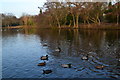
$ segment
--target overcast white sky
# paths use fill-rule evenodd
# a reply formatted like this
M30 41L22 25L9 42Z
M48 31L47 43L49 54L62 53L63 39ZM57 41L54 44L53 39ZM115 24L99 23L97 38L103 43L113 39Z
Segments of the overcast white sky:
M45 0L0 0L0 9L1 7L0 12L5 13L12 13L16 16L19 17L24 13L26 13L32 15L37 15L39 12L38 6L42 7L45 1L46 3L46 0Z

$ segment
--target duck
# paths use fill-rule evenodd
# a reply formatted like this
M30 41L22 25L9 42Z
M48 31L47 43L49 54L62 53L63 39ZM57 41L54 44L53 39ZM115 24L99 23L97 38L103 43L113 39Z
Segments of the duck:
M48 55L44 56L43 57L42 55L41 60L48 60Z
M52 73L52 70L43 70L43 74L47 74Z
M43 46L47 46L47 43L44 43Z
M57 52L61 52L61 48L59 47L56 49L54 50Z
M18 29L17 32L19 31Z
M88 60L88 56L84 56L80 59L84 60Z
M46 62L41 62L43 63L39 63L38 66L45 66L46 64Z
M64 68L71 68L72 65L70 64L62 64L60 65Z
M95 66L96 69L102 69L106 66L101 65L103 66Z

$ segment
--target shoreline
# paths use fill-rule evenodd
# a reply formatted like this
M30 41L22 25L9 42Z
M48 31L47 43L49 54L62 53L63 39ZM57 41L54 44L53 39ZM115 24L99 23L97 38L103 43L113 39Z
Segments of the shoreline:
M71 27L65 26L61 26L61 28L53 27L41 27L37 26L39 27L35 26L29 26L23 25L17 26L3 27L1 28L3 29L7 29L5 28L10 29L14 29L27 28L33 28L46 29L84 29L88 30L86 29L91 30L120 30L120 23L119 25L113 24L100 24L102 25L91 24L87 25L89 24L80 24L78 28Z
M14 29L23 28L25 26L11 26L7 27L2 27L2 29L6 28L10 29Z

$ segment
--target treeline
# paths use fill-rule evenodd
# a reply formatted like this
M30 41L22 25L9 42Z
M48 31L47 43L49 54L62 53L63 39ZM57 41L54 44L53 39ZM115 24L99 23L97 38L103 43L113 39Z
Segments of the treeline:
M34 25L35 24L35 20L34 16L28 15L29 14L24 14L19 18L18 18L11 13L7 13L9 14L2 14L2 27L8 27L13 26L26 25Z
M21 23L20 19L17 19L16 16L12 15L14 14L8 13L10 14L2 14L2 27L6 27L7 25L7 27L12 26L17 26L21 24Z
M44 7L37 7L41 10L40 11L39 15L33 16L27 14L23 14L20 18L18 18L12 14L2 14L2 27L16 26L21 25L30 25L32 26L37 25L39 27L53 27L57 28L70 27L77 28L81 26L79 25L91 25L89 24L102 25L108 23L108 24L111 23L118 25L119 25L120 21L120 1L116 0L114 0L115 2L116 3L108 2L64 2L47 2L42 6Z
M37 21L36 21L39 26L43 27L47 26L52 27L60 27L58 28L65 27L71 27L78 28L80 24L86 24L86 25L90 24L94 24L101 25L101 23L114 23L118 25L119 25L120 19L120 0L119 2L115 2L114 4L111 2L107 3L109 2L46 2L42 8L38 8L40 9L40 13L36 18Z

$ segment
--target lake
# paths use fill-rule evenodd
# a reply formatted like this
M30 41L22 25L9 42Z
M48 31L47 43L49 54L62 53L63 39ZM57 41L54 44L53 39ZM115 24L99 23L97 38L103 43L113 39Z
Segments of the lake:
M120 31L118 30L95 30L75 29L54 29L56 30L48 29L6 29L2 30L2 77L5 78L120 78ZM48 59L46 62L46 66L37 66L38 63L43 62L45 62L40 59L41 56L42 56L48 55ZM72 64L72 68L64 68L60 65L63 64ZM48 69L52 70L52 73L48 74L43 74L43 70L47 70ZM102 69L97 69L96 66L103 66L101 65L106 66ZM57 48L60 47L61 51L62 52L58 52L54 50ZM89 60L82 60L83 56L87 56Z

